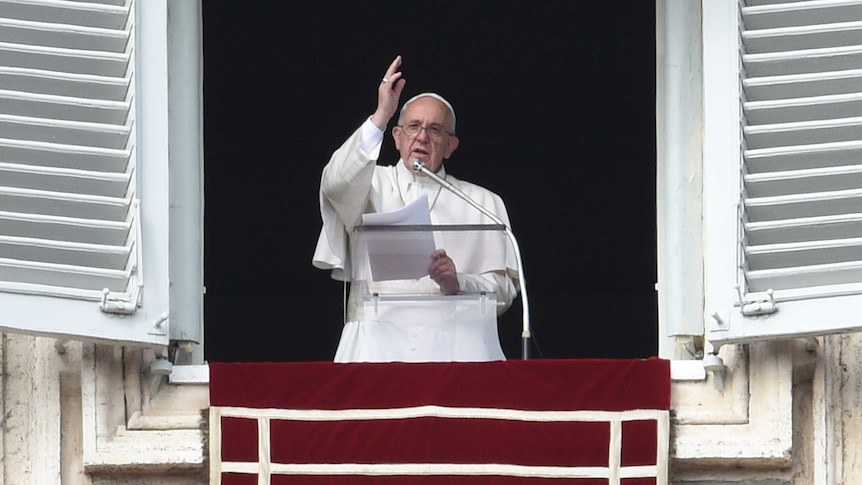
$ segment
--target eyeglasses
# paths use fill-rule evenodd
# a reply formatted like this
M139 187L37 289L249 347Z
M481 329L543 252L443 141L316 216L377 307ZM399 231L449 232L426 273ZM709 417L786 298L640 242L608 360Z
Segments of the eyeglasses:
M420 131L424 129L429 137L437 142L442 139L444 135L452 135L452 133L448 131L442 126L437 124L433 124L428 126L422 126L419 122L415 122L405 125L398 125L408 137L414 137L418 135Z

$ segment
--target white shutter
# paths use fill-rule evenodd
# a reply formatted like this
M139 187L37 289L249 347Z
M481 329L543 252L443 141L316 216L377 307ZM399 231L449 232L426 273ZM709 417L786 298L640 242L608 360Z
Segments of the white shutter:
M739 87L741 104L740 191L738 243L737 305L726 320L717 314L710 329L710 340L720 343L759 338L823 334L862 329L862 207L862 1L830 0L787 2L751 0L740 2L739 19L740 72Z
M6 331L20 331L67 337L166 345L167 302L158 286L163 284L160 270L147 282L143 277L142 247L137 145L135 60L136 46L134 0L92 0L88 2L57 0L0 0L0 328Z

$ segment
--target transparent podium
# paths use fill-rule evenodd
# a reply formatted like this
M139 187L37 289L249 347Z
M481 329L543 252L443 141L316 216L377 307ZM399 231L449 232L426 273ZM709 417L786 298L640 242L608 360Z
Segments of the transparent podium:
M507 240L504 226L493 224L472 225L365 225L357 227L351 239L351 291L348 315L356 346L352 351L354 361L488 361L505 359L499 340L497 322L499 294L477 285L463 284L459 294L444 295L427 274L432 261L431 255L436 248L444 249L455 263L458 273L468 279L482 278L480 274L494 271L505 272L507 267Z

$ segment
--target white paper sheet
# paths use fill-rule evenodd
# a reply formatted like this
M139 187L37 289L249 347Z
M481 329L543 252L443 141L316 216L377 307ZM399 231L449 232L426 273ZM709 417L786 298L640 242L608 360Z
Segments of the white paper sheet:
M410 279L417 279L429 274L429 268L432 261L431 255L436 248L432 231L387 231L379 232L375 231L364 233L367 243L368 255L373 281L380 281ZM365 214L361 217L363 225L431 225L429 205L427 196L422 196L414 202L395 211Z

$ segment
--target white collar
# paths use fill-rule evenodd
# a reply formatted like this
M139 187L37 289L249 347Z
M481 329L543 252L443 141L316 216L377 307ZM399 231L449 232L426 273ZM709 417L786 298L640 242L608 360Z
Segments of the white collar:
M395 174L399 192L402 202L406 205L409 198L407 195L410 185L415 184L426 191L434 191L433 198L429 193L429 200L430 208L433 208L440 193L443 187L429 177L420 175L418 176L404 165L403 160L399 159ZM445 167L441 166L440 170L436 174L445 180L447 176L445 171Z
M410 183L415 183L421 186L431 185L433 186L438 184L429 177L415 174L416 173L406 167L402 159L399 159L396 168L396 176L401 189L406 189ZM445 166L441 166L440 170L435 174L444 179L446 178Z

